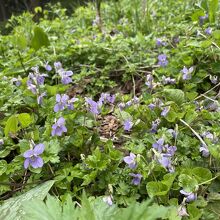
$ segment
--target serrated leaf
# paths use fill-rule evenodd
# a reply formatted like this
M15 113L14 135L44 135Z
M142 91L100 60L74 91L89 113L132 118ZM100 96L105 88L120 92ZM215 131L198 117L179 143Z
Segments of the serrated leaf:
M7 162L4 160L0 160L0 177L7 169Z
M181 186L182 187L184 191L189 192L191 192L195 191L196 187L197 189L198 184L197 180L195 178L185 174L181 174L179 177L179 186Z
M19 196L6 200L0 207L1 219L8 220L22 220L25 215L25 212L22 206L26 201L30 201L33 199L38 199L43 200L46 196L48 192L53 185L55 181L51 180L44 183Z
M210 0L209 3L209 21L212 22L210 23L215 22L216 13L218 10L218 1L220 0Z

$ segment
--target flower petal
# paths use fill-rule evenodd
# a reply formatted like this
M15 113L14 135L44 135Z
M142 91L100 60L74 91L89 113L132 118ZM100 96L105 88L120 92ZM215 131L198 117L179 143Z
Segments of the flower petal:
M29 159L25 159L24 164L24 168L27 169L29 165L30 162Z
M43 143L39 143L41 144L36 145L34 149L34 153L37 155L42 154L45 148L44 144Z
M28 151L24 152L23 156L26 158L29 158L34 155L34 151L32 150L26 150Z
M30 161L31 166L34 168L39 168L43 166L43 159L41 157L37 157L32 161Z

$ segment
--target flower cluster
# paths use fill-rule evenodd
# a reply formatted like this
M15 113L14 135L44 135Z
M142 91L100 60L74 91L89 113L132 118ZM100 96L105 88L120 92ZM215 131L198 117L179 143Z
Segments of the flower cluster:
M67 128L65 126L65 119L62 117L61 116L53 126L52 124L52 130L51 135L54 136L62 136L63 133L67 132Z
M131 106L139 103L139 98L135 96L134 98L130 100L125 103L122 102L118 104L118 106L121 111Z
M129 168L131 169L135 169L137 167L136 156L135 154L131 153L130 154L130 155L123 158L125 159L123 159L126 164L128 164ZM137 174L133 173L128 174L133 177L132 182L133 185L139 185L141 181L142 175L138 173Z
M164 140L165 139L161 138L155 142L152 146L155 151L156 149L155 153L157 160L164 168L168 169L169 172L174 172L174 167L172 165L172 156L174 156L176 150L177 150L176 146L169 146L168 144L164 145Z
M96 102L90 98L85 98L86 102L89 106L89 110L92 114L97 115L101 112L102 102L98 101L99 102Z
M161 46L166 46L167 44L163 39L159 38L156 39L156 44L158 47Z
M158 56L158 65L162 67L164 67L168 65L168 63L167 56L165 54L161 54L159 55Z
M188 70L184 65L184 68L180 71L182 72L182 76L183 80L190 80L192 77L191 73L193 72L194 68L192 67L191 66Z
M56 103L54 107L54 112L56 112L64 110L66 108L70 110L73 110L74 108L73 103L77 101L79 99L77 98L71 98L71 100L69 96L65 94L63 95L57 94L56 97Z
M74 74L73 73L72 71L67 71L62 68L62 64L59 62L55 62L54 64L55 70L59 75L61 77L61 81L64 85L68 84L72 82L72 78L70 77Z

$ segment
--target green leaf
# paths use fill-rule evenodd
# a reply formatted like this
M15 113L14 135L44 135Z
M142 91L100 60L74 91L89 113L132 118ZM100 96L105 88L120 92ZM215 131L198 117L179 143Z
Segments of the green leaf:
M195 167L197 168L193 168L192 173L195 177L195 178L198 182L199 183L205 182L211 179L212 178L212 174L210 170L206 168L200 167ZM210 184L211 182L212 181L208 182L205 184Z
M17 117L14 115L13 115L7 120L6 125L4 131L6 137L7 135L8 137L9 133L13 133L14 134L19 130L18 123L19 122Z
M40 49L42 46L46 46L46 47L50 45L50 43L47 35L42 28L38 27L35 27L34 31L34 35L31 41L31 47L35 49L36 50Z
M27 113L22 113L17 115L19 122L20 123L22 128L25 128L29 126L32 122L31 116Z
M33 199L37 199L35 198L42 200L45 198L48 192L53 185L55 181L51 180L44 183L19 196L6 200L0 207L1 219L8 220L20 220L24 219L25 213L25 212L22 206L26 201L30 201Z
M163 196L167 194L169 190L169 187L161 182L157 182L153 181L152 182L148 182L146 187L147 189L147 191L149 195L151 198L155 196Z
M213 31L213 35L212 33L213 37L217 40L220 40L220 30L217 30Z
M177 105L181 105L184 102L185 96L183 91L179 89L164 89L164 94L168 101L174 101Z
M215 22L216 14L216 13L218 10L218 1L220 0L210 0L209 3L209 21L212 22L210 23Z
M7 169L7 162L4 160L0 160L0 177L4 172L5 174L5 172Z
M185 174L181 174L179 177L179 186L181 186L182 187L184 191L189 192L191 192L195 191L196 187L197 189L198 184L197 180L195 178Z

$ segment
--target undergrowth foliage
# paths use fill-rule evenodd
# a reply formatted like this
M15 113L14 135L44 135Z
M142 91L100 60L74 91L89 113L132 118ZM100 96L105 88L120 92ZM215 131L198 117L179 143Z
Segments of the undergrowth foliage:
M117 1L101 2L101 23L97 23L97 16L94 4L76 8L70 17L59 4L53 6L49 5L47 9L35 8L36 14L25 13L19 16L12 16L5 28L7 35L0 35L0 119L0 196L2 203L0 207L0 219L150 219L168 219L172 220L185 219L219 219L220 191L219 161L220 157L220 107L219 103L220 87L220 32L218 24L220 17L217 0L187 1L162 0L158 1L125 0ZM41 14L38 22L33 21L37 13Z

